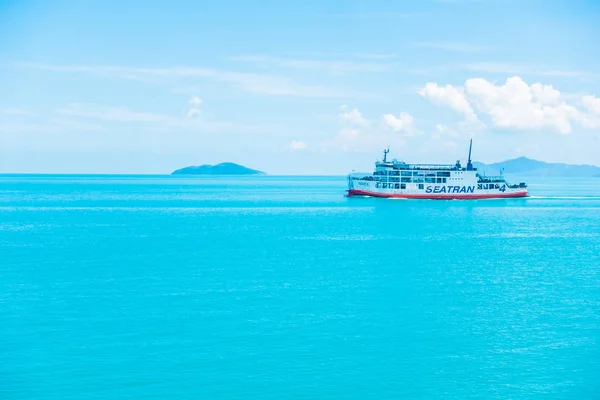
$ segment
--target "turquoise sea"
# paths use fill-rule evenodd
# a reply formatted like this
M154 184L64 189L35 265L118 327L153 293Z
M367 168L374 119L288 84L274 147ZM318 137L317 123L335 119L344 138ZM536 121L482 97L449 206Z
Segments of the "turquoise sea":
M531 199L456 201L404 200L344 197L345 177L279 177L205 178L146 176L52 176L0 175L0 399L479 399L600 399L600 179L529 179Z

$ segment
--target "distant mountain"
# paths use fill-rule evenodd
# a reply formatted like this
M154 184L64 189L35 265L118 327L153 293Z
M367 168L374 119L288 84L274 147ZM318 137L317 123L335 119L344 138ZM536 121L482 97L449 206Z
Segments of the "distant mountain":
M264 175L264 172L252 169L233 163L226 162L215 165L211 165L191 166L176 170L177 171L172 172L172 175L246 175Z
M515 174L525 174L531 176L577 177L600 177L600 167L591 165L574 165L559 163L548 163L523 157L504 161L487 165L480 162L474 162L473 164L478 170L478 172L490 175L495 175L499 174L500 170L504 169L504 173Z

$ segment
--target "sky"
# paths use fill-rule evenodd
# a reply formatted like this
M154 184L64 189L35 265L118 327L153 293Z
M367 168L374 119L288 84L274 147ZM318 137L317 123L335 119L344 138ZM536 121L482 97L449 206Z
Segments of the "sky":
M55 1L0 0L0 173L135 173L166 174L183 166L234 162L275 175L337 175L355 171L371 171L387 146L391 157L411 163L450 163L467 158L469 139L473 138L473 159L488 163L524 156L544 161L600 165L600 1L594 0L427 0L411 2L371 0L235 1L121 1L107 0Z

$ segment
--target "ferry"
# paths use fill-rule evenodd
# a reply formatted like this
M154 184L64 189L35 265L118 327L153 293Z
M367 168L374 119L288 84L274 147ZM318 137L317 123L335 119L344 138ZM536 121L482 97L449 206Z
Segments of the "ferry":
M389 149L383 150L383 161L376 161L374 173L352 173L348 175L348 188L346 196L363 196L408 199L441 199L445 200L462 199L481 199L514 198L528 197L527 183L511 184L506 181L502 173L498 176L487 176L478 172L471 162L472 139L470 140L468 161L466 167L461 166L460 159L455 165L419 164L410 164L394 159L388 162L387 157Z

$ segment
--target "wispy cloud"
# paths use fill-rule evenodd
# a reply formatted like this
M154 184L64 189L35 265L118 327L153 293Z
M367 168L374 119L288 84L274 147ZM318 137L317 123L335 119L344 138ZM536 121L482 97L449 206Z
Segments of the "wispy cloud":
M291 150L298 151L306 150L307 149L307 145L306 143L302 141L292 140L292 142L288 144L287 148Z
M508 74L531 74L543 76L568 77L581 77L588 74L588 73L582 71L574 70L551 68L540 66L507 63L491 62L481 62L479 63L469 63L461 65L460 68L471 71L482 72Z
M286 60L281 62L281 66L302 69L309 69L326 70L333 73L367 72L381 72L389 70L389 65L372 63L364 63L348 61L330 61L308 60Z
M463 42L438 41L433 42L414 42L413 45L420 47L437 49L451 52L466 53L476 53L488 51L492 48L486 46Z
M478 3L482 3L486 0L434 0L435 3L447 4L462 5L474 4Z
M343 59L345 60L352 59L388 60L401 58L398 54L389 53L367 52L342 53L319 52L285 52L285 58L303 58L305 57L325 59ZM248 55L249 58L255 57L257 60L260 59L264 60L269 57L262 55Z
M92 104L73 103L57 110L57 114L104 120L106 121L123 122L163 123L168 124L174 123L179 120L169 116L161 114L146 112L137 112L125 107L117 107Z
M409 13L388 11L370 12L348 12L335 14L332 16L341 18L364 19L407 19L411 18L425 15L425 13Z
M275 130L274 126L260 125L251 125L239 124L228 122L214 121L204 118L199 118L197 113L193 115L198 118L188 118L185 116L174 116L158 113L142 111L137 111L124 107L118 107L95 104L73 103L56 110L57 114L66 116L118 123L138 123L161 129L190 130L209 133L227 132L240 133L269 133Z
M223 81L239 89L250 92L267 95L324 98L351 98L360 97L360 94L342 90L338 90L323 86L300 83L288 78L274 75L251 73L236 72L200 67L143 68L116 66L70 65L54 65L25 63L20 65L28 68L46 71L69 73L84 73L125 79L162 81L177 78L205 78Z
M399 56L395 54L385 53L355 53L350 55L353 56L357 58L370 59L376 60L395 59L399 58Z
M263 56L265 55L242 55L229 58L234 61L266 64L272 66L287 68L306 70L320 70L334 75L361 72L382 72L390 70L392 66L387 63L351 61L301 59L291 59Z
M31 112L27 110L19 108L6 108L4 109L0 109L0 114L15 116L27 116L31 115Z
M229 60L234 61L244 62L255 63L260 63L270 61L271 59L270 57L263 55L246 54L242 55L234 56L229 57Z
M194 117L200 115L200 107L202 103L202 101L199 97L194 95L190 99L188 103L190 107L188 111L187 116L189 118Z
M23 123L14 123L0 124L0 133L12 135L25 134L42 134L46 135L51 134L58 134L70 132L80 133L99 132L104 130L103 126L99 124L65 118L58 116L60 117L53 117L45 121L38 123L29 122Z

